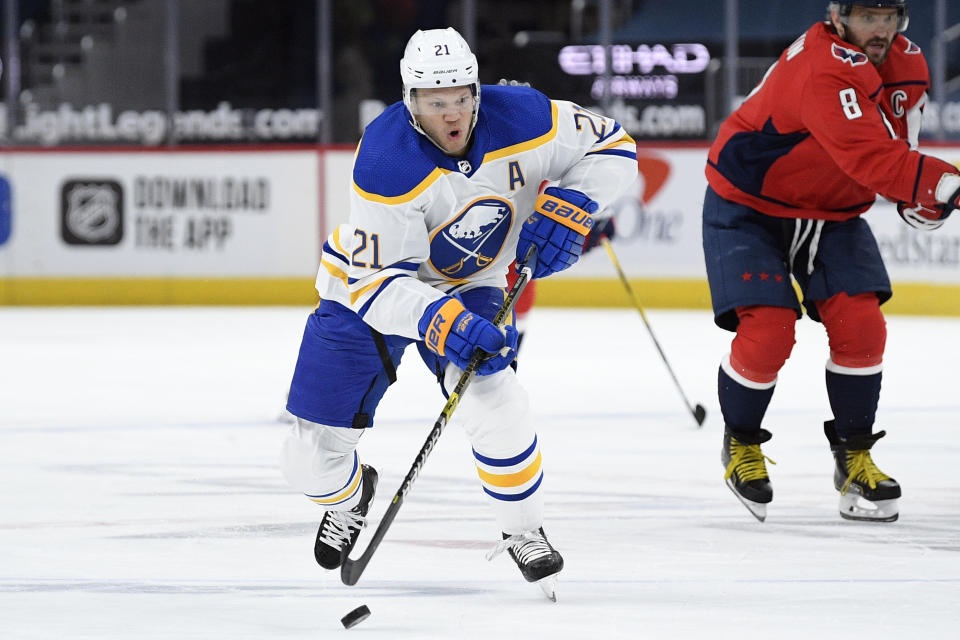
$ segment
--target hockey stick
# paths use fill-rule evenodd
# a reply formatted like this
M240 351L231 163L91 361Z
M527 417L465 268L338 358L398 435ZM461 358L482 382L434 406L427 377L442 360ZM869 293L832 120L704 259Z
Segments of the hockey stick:
M608 239L604 236L601 241L609 256L625 288L631 297L656 348L687 408L697 423L698 427L702 427L706 414L705 408L700 404L692 406L683 390L658 341L647 318L644 310L626 276L616 256Z
M458 405L460 399L471 382L476 370L486 354L478 348L453 390L449 395L447 402L416 457L413 464L406 475L364 552L356 559L349 558L349 547L345 547L341 554L341 581L347 585L355 585L382 541L398 512L406 495L417 478L426 460ZM508 292L493 321L494 325L500 326L512 310L515 302L531 279L537 261L535 247L531 246L522 265L518 264L519 276L513 286Z

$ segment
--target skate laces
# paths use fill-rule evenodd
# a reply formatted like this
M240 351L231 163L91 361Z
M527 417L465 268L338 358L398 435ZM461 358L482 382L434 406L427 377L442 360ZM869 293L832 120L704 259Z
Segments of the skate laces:
M321 541L333 548L342 549L346 546L351 544L353 534L366 526L366 518L359 513L359 506L353 509L345 511L328 511L324 516L319 537Z
M867 483L870 489L876 489L877 483L883 481L891 479L879 469L873 461L868 449L847 451L845 457L848 476L840 491L841 495L845 495L854 480Z
M486 556L486 560L492 560L509 548L513 550L518 562L525 565L537 559L551 555L554 551L545 538L539 531L529 531L521 534L514 534L499 542Z
M731 436L730 443L730 453L731 459L726 468L724 479L729 479L736 470L741 481L745 482L756 480L767 479L768 475L765 464L765 460L775 465L777 463L762 452L760 444L743 444Z

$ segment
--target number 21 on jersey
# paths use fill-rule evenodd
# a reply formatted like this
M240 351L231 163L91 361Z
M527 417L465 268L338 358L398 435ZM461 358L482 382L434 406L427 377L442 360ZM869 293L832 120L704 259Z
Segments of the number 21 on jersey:
M351 265L358 267L368 267L374 269L382 269L383 265L380 262L379 234L370 234L370 241L368 244L368 235L363 229L356 229L354 233L359 239L359 245L354 250L351 256ZM360 259L360 254L365 253L368 249L372 249L372 261L368 265L366 261L370 258Z

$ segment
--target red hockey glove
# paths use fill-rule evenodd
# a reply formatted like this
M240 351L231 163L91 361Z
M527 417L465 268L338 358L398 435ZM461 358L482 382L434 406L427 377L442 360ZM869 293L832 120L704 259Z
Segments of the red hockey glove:
M936 191L936 196L939 201L943 202L946 209L946 213L943 217L950 214L954 210L960 208L960 175L947 173L943 175L938 184Z
M898 212L902 219L910 226L914 228L927 231L931 231L940 228L943 224L946 218L951 214L953 209L948 209L946 205L936 205L932 208L925 207L921 205L909 205L903 202L897 204Z
M590 250L600 245L603 238L610 240L614 238L616 232L614 219L612 217L603 219L595 219L594 224L587 236L584 242L583 249L584 254Z

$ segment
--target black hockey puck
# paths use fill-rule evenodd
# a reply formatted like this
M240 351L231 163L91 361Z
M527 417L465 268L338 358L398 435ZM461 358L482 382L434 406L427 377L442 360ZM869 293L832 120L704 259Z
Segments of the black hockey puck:
M371 613L369 608L365 605L361 605L350 612L341 618L341 622L346 629L352 628L370 616Z

